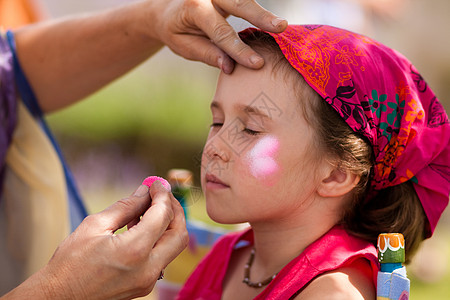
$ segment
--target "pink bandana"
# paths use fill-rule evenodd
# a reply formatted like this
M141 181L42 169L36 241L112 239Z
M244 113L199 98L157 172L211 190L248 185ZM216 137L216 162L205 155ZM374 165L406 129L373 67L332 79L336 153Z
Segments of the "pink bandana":
M449 201L450 185L450 128L448 116L433 92L412 64L401 54L367 37L329 26L312 25L291 25L282 34L272 34L290 64L303 76L307 83L327 101L341 116L352 129L368 138L374 149L375 161L372 188L378 190L399 184L408 180L412 181L428 219L430 227L428 235L432 234L441 215Z

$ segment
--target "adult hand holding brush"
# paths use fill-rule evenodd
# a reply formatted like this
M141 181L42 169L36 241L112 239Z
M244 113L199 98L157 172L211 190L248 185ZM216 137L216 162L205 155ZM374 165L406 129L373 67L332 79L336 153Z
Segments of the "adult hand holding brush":
M183 209L167 188L158 181L149 187L142 184L130 197L123 199L101 212L88 216L81 224L67 239L62 242L47 265L5 296L4 299L130 299L148 294L153 288L163 269L187 246L188 236L185 224ZM127 224L128 230L120 234L114 233Z

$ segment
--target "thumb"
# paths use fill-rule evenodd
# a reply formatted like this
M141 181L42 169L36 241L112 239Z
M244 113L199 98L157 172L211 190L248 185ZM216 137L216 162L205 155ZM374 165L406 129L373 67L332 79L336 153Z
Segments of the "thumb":
M151 203L148 186L142 184L133 194L127 198L122 199L118 201L103 211L97 214L97 218L98 217L104 230L114 232L119 229L123 227L134 220L137 219L147 210Z

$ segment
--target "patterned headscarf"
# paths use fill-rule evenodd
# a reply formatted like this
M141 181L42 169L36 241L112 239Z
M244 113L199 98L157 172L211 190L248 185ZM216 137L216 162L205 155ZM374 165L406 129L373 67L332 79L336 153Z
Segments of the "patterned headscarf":
M372 145L375 156L374 170L371 189L379 190L411 180L429 221L429 229L428 236L432 234L441 215L449 201L450 183L450 126L448 117L443 107L415 67L401 54L367 37L334 27L315 25L290 25L282 34L272 34L289 63L303 76L307 83L331 105L354 131L366 137Z

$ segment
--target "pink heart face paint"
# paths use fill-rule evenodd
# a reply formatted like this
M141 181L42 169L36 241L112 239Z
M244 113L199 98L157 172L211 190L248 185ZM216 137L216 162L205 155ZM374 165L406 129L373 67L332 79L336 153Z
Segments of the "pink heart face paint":
M266 136L256 143L256 144L248 153L248 157L250 172L255 178L262 179L266 181L272 178L271 174L272 175L276 173L280 168L275 159L275 156L279 149L279 141L275 137L271 136Z

